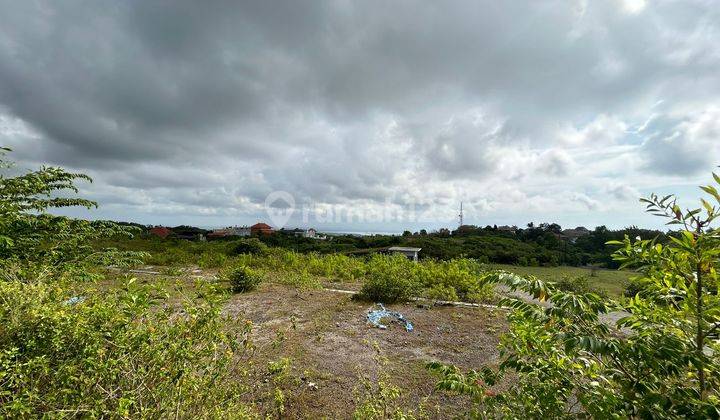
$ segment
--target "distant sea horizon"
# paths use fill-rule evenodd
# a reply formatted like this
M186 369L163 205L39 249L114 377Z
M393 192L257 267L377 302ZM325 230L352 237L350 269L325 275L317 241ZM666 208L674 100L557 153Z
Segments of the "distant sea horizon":
M350 235L361 236L384 235L401 235L403 232L394 231L396 232L388 231L362 231L332 230L326 230L318 229L318 233L322 233L330 235Z
M317 232L330 235L350 235L361 236L384 235L402 235L402 231L383 231L361 230L354 231L352 230L337 230L316 228ZM211 226L206 225L197 227L208 230L221 229L228 227L226 226ZM292 227L285 226L285 228L292 229Z

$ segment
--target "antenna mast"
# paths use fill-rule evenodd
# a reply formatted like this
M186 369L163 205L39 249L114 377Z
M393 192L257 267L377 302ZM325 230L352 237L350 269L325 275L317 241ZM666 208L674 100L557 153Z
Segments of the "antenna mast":
M459 227L462 227L463 225L463 209L462 200L460 204L459 222Z

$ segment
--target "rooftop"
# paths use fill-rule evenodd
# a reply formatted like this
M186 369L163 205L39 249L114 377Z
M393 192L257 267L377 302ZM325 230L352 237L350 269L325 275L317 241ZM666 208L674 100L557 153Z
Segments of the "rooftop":
M417 252L421 251L422 248L407 247L392 247L388 248L389 251L408 252Z

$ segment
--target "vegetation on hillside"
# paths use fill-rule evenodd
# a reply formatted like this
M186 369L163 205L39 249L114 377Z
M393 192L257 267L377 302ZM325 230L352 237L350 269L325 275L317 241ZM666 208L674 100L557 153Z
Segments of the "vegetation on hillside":
M495 226L480 227L465 225L452 232L445 230L430 233L423 231L412 233L407 231L402 235L329 235L326 241L283 234L265 235L257 237L254 242L237 242L237 238L228 237L212 240L216 243L232 242L241 247L253 247L247 251L256 251L263 247L278 247L303 253L318 253L322 254L339 253L362 256L392 246L422 247L420 258L447 260L462 258L472 258L484 263L507 264L521 266L580 266L593 265L606 268L617 269L619 265L612 257L613 247L607 245L607 241L622 240L625 236L653 239L661 243L667 242L667 233L633 227L615 230L600 226L582 236L575 238L563 237L560 225L545 223L537 225L531 223L526 227L511 231L500 229ZM194 228L181 226L171 229L180 233L185 233ZM238 249L236 253L246 253L245 249ZM134 226L148 229L139 225Z

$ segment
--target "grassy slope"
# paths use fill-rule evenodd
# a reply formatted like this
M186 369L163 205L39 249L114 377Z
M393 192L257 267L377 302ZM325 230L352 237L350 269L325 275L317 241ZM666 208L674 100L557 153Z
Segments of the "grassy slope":
M606 291L611 295L617 296L621 295L629 278L635 274L630 271L604 270L596 270L596 276L592 277L589 269L581 267L569 267L565 266L555 267L527 267L497 264L490 264L492 268L500 269L515 273L519 275L532 275L544 280L554 281L559 280L566 276L571 277L575 277L584 276L588 278L590 284L598 288Z

